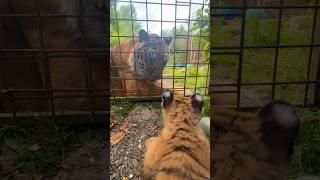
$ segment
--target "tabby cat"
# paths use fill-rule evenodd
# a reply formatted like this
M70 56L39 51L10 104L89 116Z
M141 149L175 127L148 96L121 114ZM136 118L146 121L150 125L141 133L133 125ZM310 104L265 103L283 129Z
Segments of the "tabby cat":
M299 120L293 107L289 103L281 101L275 101L268 104L262 108L258 115L222 108L213 108L213 134L212 142L215 147L215 154L211 154L215 157L214 170L211 176L213 179L230 180L283 180L287 179L288 171L288 166L293 150L293 144L299 130Z
M172 40L170 37L162 38L155 34L149 34L143 29L139 31L139 37L135 37L133 40L129 40L124 42L120 45L115 46L111 48L111 80L111 86L114 91L112 92L112 96L122 96L129 95L127 96L144 95L161 95L161 85L157 80L161 79L163 70L165 67L169 59L168 54L169 53L168 48ZM123 91L126 89L127 93Z
M164 127L160 135L157 137L150 138L146 143L146 151L144 161L144 175L145 179L168 180L175 180L210 179L210 147L208 139L199 125L201 108L203 104L203 98L200 94L195 94L190 97L175 97L171 91L164 91L162 95L162 101L164 121Z

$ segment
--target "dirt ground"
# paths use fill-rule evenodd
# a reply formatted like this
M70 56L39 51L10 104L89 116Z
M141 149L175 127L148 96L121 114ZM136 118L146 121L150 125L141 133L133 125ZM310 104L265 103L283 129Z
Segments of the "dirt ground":
M111 121L114 125L111 130L111 137L120 131L124 130L124 126L128 125L126 130L127 132L125 136L119 143L112 146L110 150L110 158L111 162L110 173L110 179L113 180L126 179L124 178L138 180L142 179L143 165L143 158L145 151L145 142L149 137L157 136L160 130L161 126L161 110L156 108L148 107L141 107L137 106L139 107L134 108L124 120L119 119L116 117L112 117Z
M127 109L122 103L120 107L115 107L123 117L116 113L111 116L111 137L120 132L125 132L124 137L110 148L110 160L111 164L109 173L107 167L107 149L106 132L104 127L92 128L87 127L75 128L70 128L58 127L54 125L43 125L29 129L25 129L16 127L0 127L0 180L7 180L11 179L24 180L29 180L33 179L38 180L44 179L55 180L104 180L109 178L114 180L131 179L142 179L143 156L145 151L145 141L150 137L158 135L161 127L161 112L160 108L149 105L145 106L135 105ZM123 111L120 110L124 107Z
M43 179L56 180L86 180L90 179L99 180L105 180L107 176L107 160L106 144L104 132L106 132L101 128L84 128L81 130L77 129L70 133L72 137L64 136L66 142L60 144L59 142L63 141L55 135L42 134L38 128L36 132L32 132L24 137L19 135L3 140L0 146L0 179L3 180L11 179L24 180L39 180ZM52 141L52 143L46 143L46 141ZM15 132L10 133L18 133L16 129Z

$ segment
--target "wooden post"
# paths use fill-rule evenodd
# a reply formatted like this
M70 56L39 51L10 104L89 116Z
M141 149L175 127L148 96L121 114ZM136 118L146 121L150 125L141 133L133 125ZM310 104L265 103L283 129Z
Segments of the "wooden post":
M314 47L313 50L311 62L310 76L310 80L318 80L319 82L320 64L320 47ZM318 88L320 87L315 84L310 84L309 87L308 91L308 95L307 100L308 104L312 104L314 105L318 104L320 100L319 97L320 89ZM320 44L320 9L318 9L316 26L315 33L315 37L314 44Z

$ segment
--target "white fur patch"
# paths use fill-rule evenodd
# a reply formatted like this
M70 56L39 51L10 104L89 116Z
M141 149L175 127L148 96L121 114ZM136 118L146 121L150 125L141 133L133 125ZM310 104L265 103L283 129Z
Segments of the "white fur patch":
M163 93L163 97L166 98L170 98L171 96L171 92L170 91L166 91Z
M197 102L203 102L203 97L201 95L197 94L195 94L195 97L194 97Z

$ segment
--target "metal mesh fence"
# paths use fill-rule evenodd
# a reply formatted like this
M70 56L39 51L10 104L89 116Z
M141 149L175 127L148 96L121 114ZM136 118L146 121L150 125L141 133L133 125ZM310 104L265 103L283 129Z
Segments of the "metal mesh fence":
M24 120L30 117L38 119L43 116L47 116L51 118L68 121L61 117L72 115L84 116L94 122L100 118L104 122L109 109L108 94L110 90L108 84L109 75L108 70L110 68L107 59L108 55L107 30L109 26L106 20L109 16L109 3L104 1L88 1L84 0L74 1L41 1L37 0L25 1L14 1L0 0L0 104L0 115L3 123L6 118L11 123L17 123L17 119Z
M113 97L131 97L135 98L152 97L160 97L162 89L170 89L174 91L185 95L191 93L200 93L204 95L208 94L209 78L209 64L208 60L209 56L209 2L206 0L161 0L157 1L151 0L126 0L111 1L110 12L111 36L110 34L111 45L115 49L111 49L111 81L116 83L111 83L111 93ZM138 43L140 40L139 33L142 29L146 31L150 37L155 35L159 38L165 40L171 39L171 43L163 46L162 49L159 43L152 53L161 53L166 54L167 58L166 60L160 58L148 60L148 58L141 58L145 64L142 67L131 62L138 61L132 57L140 56L148 56L149 51L147 45L141 48L143 41ZM162 72L160 76L153 77L152 73L146 71L152 69L158 61L163 61L157 64L158 68L157 70ZM140 70L147 70L143 73L136 73ZM134 45L127 42L136 42Z
M298 106L319 105L319 62L320 56L319 49L320 41L319 0L301 1L291 1L283 0L275 1L271 0L261 1L248 0L236 1L217 1L211 2L211 30L210 34L211 38L211 46L210 55L212 72L211 75L211 83L213 100L213 104L236 107L258 107L271 100L280 99L288 101Z

